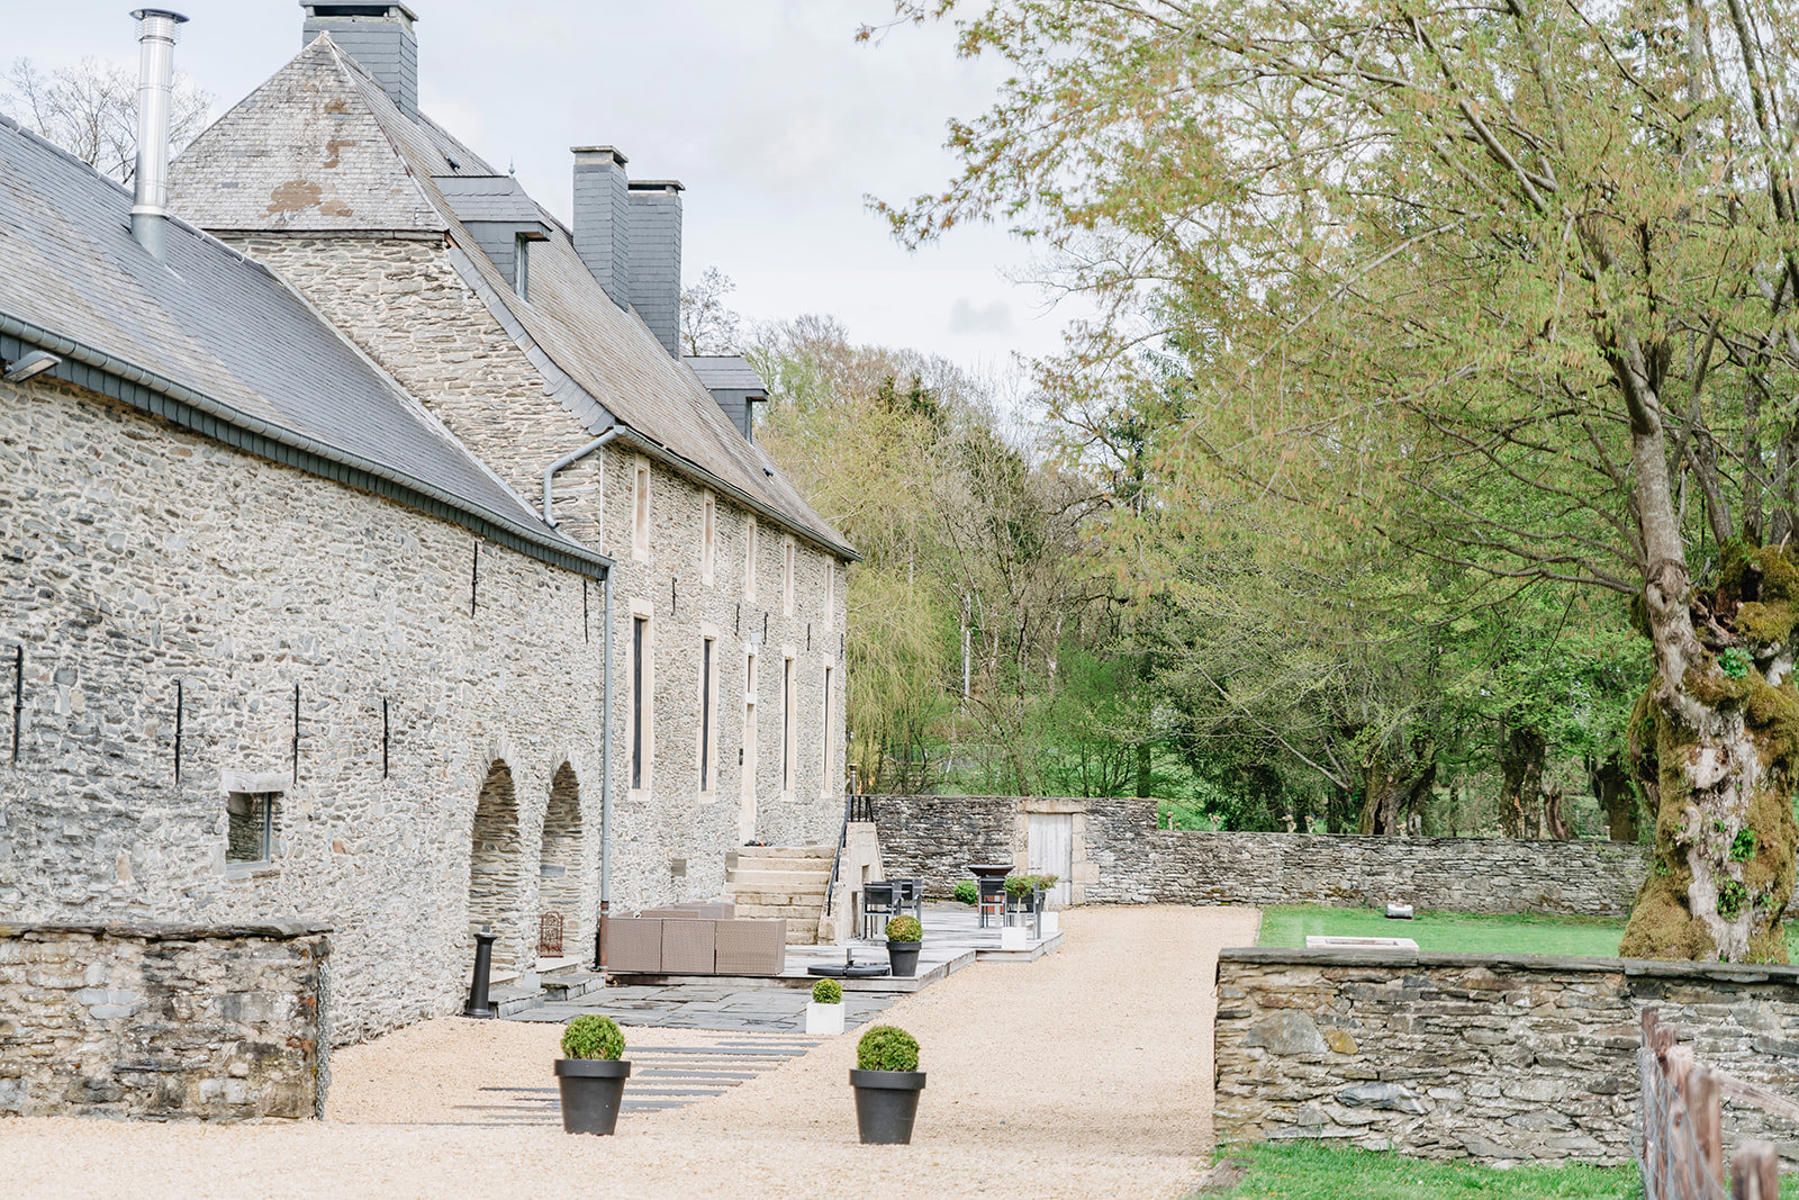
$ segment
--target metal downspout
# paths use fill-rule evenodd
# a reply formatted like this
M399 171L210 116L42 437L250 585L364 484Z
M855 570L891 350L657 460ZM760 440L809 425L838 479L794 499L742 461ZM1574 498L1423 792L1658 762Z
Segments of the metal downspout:
M605 624L603 659L601 778L602 813L601 818L601 900L604 905L610 902L612 815L612 755L614 643L613 620L614 616L612 571L608 570L603 581L603 617Z
M557 525L553 512L553 479L555 474L603 448L623 431L623 427L616 424L590 442L550 464L546 469L543 476L542 516L545 523L553 528Z

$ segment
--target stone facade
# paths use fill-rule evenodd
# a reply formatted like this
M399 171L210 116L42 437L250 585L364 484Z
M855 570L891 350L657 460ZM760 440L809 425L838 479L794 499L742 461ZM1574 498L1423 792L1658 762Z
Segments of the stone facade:
M20 1116L67 1115L218 1120L313 1117L322 1113L327 1077L327 937L323 931L302 926L191 927L124 924L63 926L0 925L0 1114Z
M1392 838L1300 834L1175 831L1156 828L1156 800L1135 798L1068 799L1004 797L876 796L873 801L886 867L897 876L923 876L932 895L946 896L971 862L998 861L1027 866L1029 814L1071 814L1073 902L1371 906L1399 900L1423 908L1488 913L1529 911L1613 917L1627 915L1648 865L1647 847L1600 841L1543 842L1496 839Z
M611 900L615 911L718 896L725 890L724 855L750 837L773 844L821 843L836 836L845 771L844 566L830 553L796 539L793 611L784 605L784 531L764 519L757 522L754 599L744 585L751 513L668 468L615 443L555 476L555 515L565 531L616 560L613 579L615 689ZM551 393L544 379L453 265L442 239L332 235L228 236L228 241L281 274L522 495L537 493L545 466L593 436ZM648 616L654 708L647 787L631 787L628 757L632 621ZM699 769L702 639L715 640L715 740L708 788L701 790ZM753 650L758 669L753 820L746 821L743 774L748 659ZM795 730L790 776L783 786L783 663L792 655ZM640 554L633 529L636 470L650 470L649 538ZM710 580L701 556L707 496L713 507L714 547ZM602 618L597 595L591 616L597 631Z
M526 557L405 507L238 452L72 387L0 384L6 436L0 442L1 644L24 646L17 760L0 753L0 912L27 919L329 920L335 927L336 1039L355 1040L459 1005L471 960L468 914L476 803L493 768L502 767L513 791L506 898L491 912L510 962L534 948L545 825L555 778L578 791L579 850L568 846L568 804L551 832L559 864L577 863L578 899L564 899L570 941L590 945L598 906L602 670L599 583ZM227 861L228 805L232 793L276 795L272 855L254 864Z
M1639 1090L1636 1061L1640 1012L1654 1006L1706 1065L1789 1095L1799 1088L1799 969L1657 962L1279 949L1224 950L1218 966L1215 1126L1220 1143L1313 1137L1439 1159L1573 1161L1616 1166L1632 1161ZM1788 1160L1799 1159L1799 1125L1726 1101L1726 1140L1771 1139Z

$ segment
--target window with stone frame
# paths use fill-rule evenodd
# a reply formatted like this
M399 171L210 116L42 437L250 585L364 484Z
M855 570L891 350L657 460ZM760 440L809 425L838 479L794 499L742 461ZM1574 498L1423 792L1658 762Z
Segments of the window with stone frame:
M698 738L699 791L704 795L710 795L716 788L716 734L717 706L716 637L705 635L702 640L700 695L700 718Z
M833 793L834 755L835 746L832 722L832 702L833 668L827 664L824 668L823 698L822 705L823 731L822 739L823 751L823 764L821 794L828 796Z
M254 865L270 862L273 857L278 811L278 793L229 792L227 796L227 835L226 864Z
M822 621L823 627L828 630L834 626L836 584L837 580L837 563L827 561L824 598L824 609Z
M790 795L794 790L794 771L797 746L797 729L795 709L795 657L789 650L783 658L782 703L783 724L782 729L782 792Z
M757 591L758 524L755 516L747 516L745 528L745 550L743 596L744 600L751 603L756 601Z
M716 497L708 491L703 497L701 540L701 578L704 585L712 585L715 579L716 551Z
M784 616L793 616L795 608L796 566L796 544L793 536L789 535L783 539L783 586L782 609Z
M651 469L647 460L640 458L635 461L633 477L632 534L632 552L635 559L642 561L649 559L651 540Z
M629 706L627 715L629 755L629 786L633 791L650 789L654 758L654 692L653 633L650 614L642 610L633 612L631 619L631 639L629 651Z

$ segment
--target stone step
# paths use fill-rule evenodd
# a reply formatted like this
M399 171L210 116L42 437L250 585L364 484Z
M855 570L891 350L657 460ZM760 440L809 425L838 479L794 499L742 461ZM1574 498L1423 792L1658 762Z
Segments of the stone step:
M746 846L728 853L743 856L759 856L769 858L822 858L828 862L834 855L836 848L828 845L783 847L779 846Z
M727 872L727 890L734 895L750 892L778 892L782 893L816 895L822 898L828 883L828 875L805 872L742 870Z
M800 893L773 891L747 891L734 893L732 899L740 916L746 907L761 908L777 907L802 910L817 914L823 910L823 894L814 892Z
M805 905L758 903L738 903L735 909L736 916L742 919L765 919L782 918L788 920L791 927L794 922L807 922L816 923L822 912L822 905Z
M763 859L741 858L727 865L727 878L738 872L768 872L801 874L828 880L831 866L827 860L785 859Z

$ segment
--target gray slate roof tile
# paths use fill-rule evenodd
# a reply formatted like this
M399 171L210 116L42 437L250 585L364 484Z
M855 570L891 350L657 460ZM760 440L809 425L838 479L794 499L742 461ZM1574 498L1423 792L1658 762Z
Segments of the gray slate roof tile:
M181 221L169 222L166 262L158 262L129 234L130 193L77 159L0 117L0 313L79 343L280 430L384 468L384 478L417 482L471 516L498 524L543 546L595 558L576 543L542 524L532 509L271 272Z
M636 314L618 309L579 259L568 229L538 205L538 217L552 234L532 250L530 302L524 302L481 249L443 189L442 177L499 173L431 120L405 115L366 72L325 34L305 48L266 84L202 135L173 165L171 208L206 229L274 228L327 231L393 229L402 213L342 216L319 206L248 226L236 223L247 208L231 190L262 196L283 184L288 163L305 163L304 182L327 194L339 194L338 172L389 180L403 174L421 194L438 228L444 228L480 281L479 293L530 353L545 355L567 386L554 387L565 406L596 435L615 418L645 439L763 504L793 531L846 555L853 555L841 533L811 509L761 449L740 435L690 369L670 356ZM356 153L329 154L323 141L345 127L359 131ZM380 168L364 159L378 144L365 136L370 125L379 132L390 163Z

